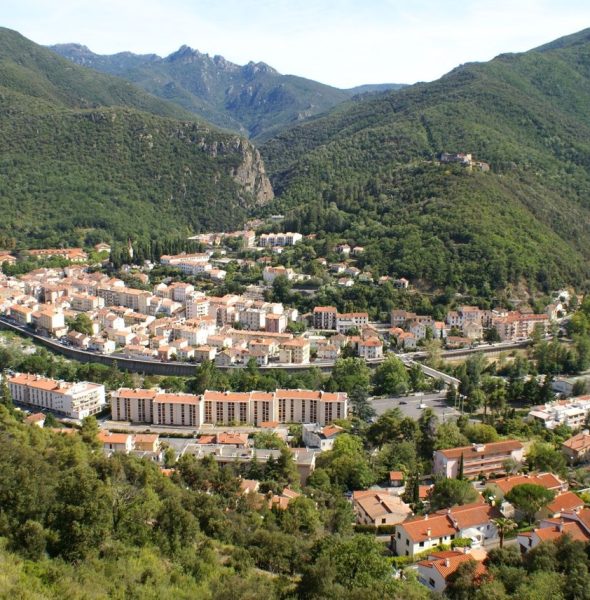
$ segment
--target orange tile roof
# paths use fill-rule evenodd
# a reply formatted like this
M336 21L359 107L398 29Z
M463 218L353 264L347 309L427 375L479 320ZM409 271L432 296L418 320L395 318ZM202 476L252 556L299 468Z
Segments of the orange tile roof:
M97 437L99 441L104 444L108 443L113 444L119 444L126 445L129 439L129 434L118 433L114 433L104 430L100 430Z
M590 534L587 533L580 524L574 521L570 521L565 523L557 522L553 526L536 529L532 532L540 539L541 542L548 541L554 541L563 535L568 534L573 538L573 540L585 542L590 541Z
M590 447L590 435L582 432L574 436L563 442L562 446L563 446L572 450L577 451L585 450Z
M476 503L472 504L454 507L448 510L437 512L431 515L419 516L408 519L401 524L407 534L415 543L432 538L438 538L449 535L455 534L460 530L486 523L492 518L496 516L497 512L486 504Z
M474 559L471 555L456 551L449 551L431 554L427 560L423 560L418 563L419 566L436 569L446 581L459 567L463 563ZM477 564L476 569L474 574L476 577L484 575L488 570L483 563L479 561L475 561Z
M402 471L390 471L389 476L389 480L392 481L402 481L405 479L404 475Z
M492 480L488 483L498 486L503 493L506 494L515 486L529 483L530 484L538 485L550 490L559 490L563 484L563 483L558 477L551 473L544 473L540 474L533 474L509 476Z
M547 509L553 514L560 513L566 510L573 510L584 507L584 501L576 494L570 491L566 491L556 496L554 500L547 505Z
M159 440L159 435L157 434L135 434L135 441L136 443L145 444L152 444Z
M158 393L154 399L154 403L181 404L198 404L200 401L200 397L196 395L190 394L186 394Z
M483 455L488 456L506 454L515 450L524 448L521 442L514 440L505 440L507 441L494 442L483 444L475 444L471 446L467 446L448 449L438 451L448 459L459 459L463 453L465 461Z

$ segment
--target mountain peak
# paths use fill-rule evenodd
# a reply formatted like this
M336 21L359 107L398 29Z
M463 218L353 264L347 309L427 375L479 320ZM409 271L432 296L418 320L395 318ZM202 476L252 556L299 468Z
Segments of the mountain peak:
M191 61L208 55L202 53L195 49L194 49L187 45L183 44L176 52L170 54L166 59L167 60L172 62L175 61Z
M279 72L267 64L263 62L255 62L251 61L242 67L242 71L249 76L253 76L259 73L266 73L275 75L279 75Z

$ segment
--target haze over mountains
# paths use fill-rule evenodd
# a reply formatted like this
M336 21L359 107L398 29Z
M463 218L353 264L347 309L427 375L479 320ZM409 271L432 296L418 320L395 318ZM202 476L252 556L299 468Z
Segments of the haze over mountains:
M212 57L184 45L177 51L163 58L153 54L139 55L128 52L100 56L81 44L58 44L49 48L79 65L125 78L152 94L175 103L220 127L236 131L252 138L267 138L274 132L286 126L326 111L358 94L402 88L403 84L387 84L365 85L345 90L293 75L283 75L263 62L251 62L241 67L217 55Z

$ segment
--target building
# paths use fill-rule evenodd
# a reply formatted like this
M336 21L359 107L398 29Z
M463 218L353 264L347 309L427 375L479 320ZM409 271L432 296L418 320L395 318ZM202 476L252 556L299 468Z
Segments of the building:
M275 233L263 234L259 236L258 245L262 247L273 247L292 246L302 241L303 237L301 233L286 232L288 233Z
M518 540L519 546L522 552L527 552L546 541L555 541L564 535L568 534L574 541L580 541L586 544L590 539L590 508L583 508L577 511L565 511L557 518L548 518L540 521L539 527L530 532L518 533Z
M509 459L518 463L522 462L524 455L524 448L521 442L514 440L508 440L484 444L480 444L443 450L434 451L434 466L433 471L435 475L441 475L448 478L457 478L461 457L463 457L463 473L466 478L476 478L482 475L488 476L492 474L498 475L505 474L505 462Z
M386 492L378 492L370 490L366 491L353 493L353 503L357 519L357 523L362 524L375 526L390 525L396 525L402 522L412 514L411 508L407 504L403 502L399 496L391 495Z
M230 425L235 424L250 424L259 425L264 422L297 423L318 423L322 428L338 419L346 418L348 401L346 393L330 393L321 391L280 389L273 392L229 392L207 391L201 396L186 394L169 394L157 389L136 389L122 388L111 393L112 420L194 427L198 427L203 423Z
M330 425L322 427L316 424L304 424L302 432L302 437L304 445L309 448L317 448L323 451L331 450L335 440L344 430L343 428L336 425Z
M472 547L481 547L486 541L497 538L497 529L491 520L501 514L487 504L475 503L462 506L457 506L428 515L412 517L403 522L395 527L394 544L396 554L400 556L413 556L442 544L450 544L455 538L467 538L471 540Z
M546 334L550 326L550 320L546 314L524 314L513 310L506 315L493 318L492 323L492 327L496 329L501 341L513 341L529 339L537 327L540 329L542 335Z
M18 403L43 408L61 415L75 419L81 419L98 413L106 406L105 395L105 389L103 385L87 382L72 383L50 379L36 375L23 373L25 374L16 374L8 378L8 383L13 400Z
M383 344L380 339L376 338L371 338L364 340L360 340L358 344L358 356L367 360L371 360L383 358Z
M447 551L435 552L428 555L427 559L418 562L418 581L431 591L442 594L447 586L450 578L458 569L461 564L470 561L475 561L476 565L474 576L479 579L487 573L487 569L481 559L487 554L484 552L481 558L476 554L472 554L453 550Z
M571 465L588 461L590 456L590 433L588 430L584 430L565 441L562 445L562 451L566 456Z
M361 329L363 326L368 325L369 321L368 313L364 312L355 312L353 313L338 313L336 321L336 328L339 333L345 333L351 329Z
M98 440L102 445L104 450L108 452L119 452L127 454L133 450L135 446L133 436L129 434L119 433L113 433L102 429L98 434Z
M590 411L590 395L584 395L566 400L556 401L535 407L528 413L528 419L539 421L548 429L553 429L561 425L565 425L573 429L578 429L585 425L586 419Z
M336 307L332 306L315 306L313 312L313 325L315 329L324 330L335 330L336 328L337 317L338 313Z
M286 364L308 364L310 361L310 344L309 340L302 338L295 338L284 342L280 345L279 352L279 362Z

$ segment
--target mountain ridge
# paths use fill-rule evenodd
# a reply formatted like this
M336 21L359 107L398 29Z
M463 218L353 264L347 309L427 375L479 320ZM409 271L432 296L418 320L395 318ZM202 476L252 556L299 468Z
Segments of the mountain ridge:
M0 205L3 215L0 231L20 244L83 244L95 239L150 238L155 235L183 235L209 228L233 228L242 224L250 207L270 200L273 194L258 150L238 135L221 131L177 106L150 95L126 81L78 66L11 30L0 29L0 124L3 134L0 144Z
M480 288L500 288L524 278L543 287L565 283L587 283L590 248L585 241L590 230L590 137L590 44L582 41L587 35L583 31L542 51L500 55L488 63L471 63L457 67L435 82L423 83L338 107L329 113L287 130L260 147L278 196L276 209L287 212L287 227L333 231L369 249L373 271L427 281L439 287L452 280ZM479 173L451 165L438 165L437 156L442 152L468 152L492 165L491 173ZM407 239L408 231L416 231L413 252Z
M348 89L340 89L294 75L283 75L267 63L250 61L244 65L236 64L219 55L210 56L186 45L164 57L153 54L141 55L125 52L109 55L99 55L80 44L57 44L48 48L78 64L127 79L153 94L174 102L185 109L221 127L234 130L255 139L264 139L284 127L321 113L359 94L364 94L402 87L404 84L370 84Z

